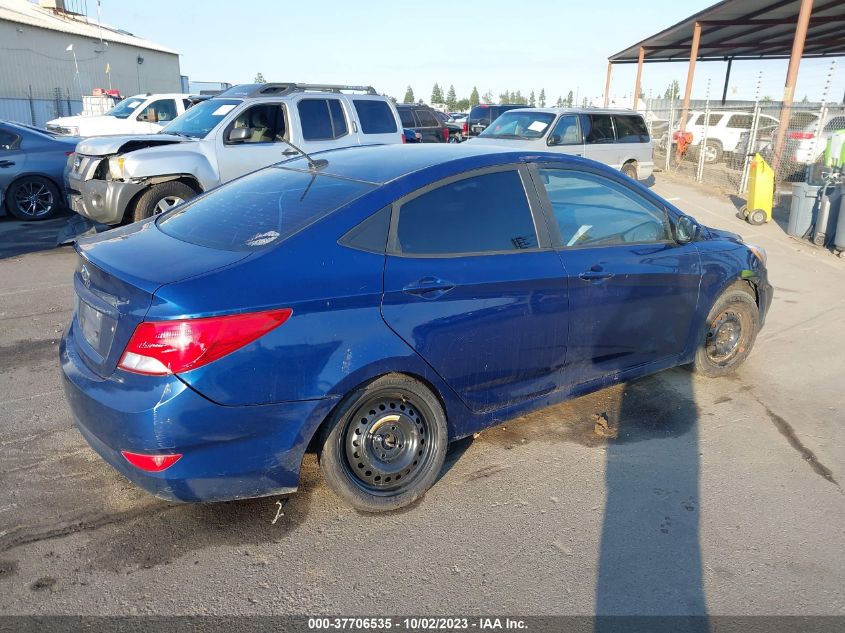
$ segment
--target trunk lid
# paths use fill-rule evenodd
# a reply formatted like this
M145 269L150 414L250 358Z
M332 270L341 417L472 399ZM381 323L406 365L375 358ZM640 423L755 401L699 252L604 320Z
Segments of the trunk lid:
M154 219L79 240L76 247L79 259L74 278L76 301L72 326L75 343L85 364L96 374L105 378L113 373L132 334L149 310L155 293L162 286L228 266L247 257L249 253L213 249L180 241L163 233L156 227Z

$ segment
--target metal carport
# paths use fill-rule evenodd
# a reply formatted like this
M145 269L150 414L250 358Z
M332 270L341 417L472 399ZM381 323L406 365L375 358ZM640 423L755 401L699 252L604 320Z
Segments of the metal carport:
M609 57L607 70L604 104L608 104L613 64L638 64L633 100L635 110L639 99L643 63L689 61L682 110L683 115L688 112L696 61L728 61L722 98L724 103L733 60L756 60L789 59L783 98L783 110L776 138L775 159L777 163L784 139L792 105L801 57L832 57L845 55L845 0L821 0L814 5L814 0L724 0ZM683 126L687 117L681 116Z

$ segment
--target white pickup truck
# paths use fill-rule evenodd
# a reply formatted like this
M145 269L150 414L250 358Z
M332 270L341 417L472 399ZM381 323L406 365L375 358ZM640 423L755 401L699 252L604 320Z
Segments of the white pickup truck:
M197 98L187 94L151 94L147 93L126 98L106 113L99 116L78 115L58 118L47 122L46 128L56 134L85 137L122 134L147 134L156 133L189 108Z

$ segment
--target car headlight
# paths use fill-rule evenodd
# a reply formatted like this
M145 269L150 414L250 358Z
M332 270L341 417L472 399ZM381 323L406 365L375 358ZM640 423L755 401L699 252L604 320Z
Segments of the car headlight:
M759 246L750 244L745 244L749 249L756 257L761 263L765 267L767 264L767 255L765 249Z
M66 132L65 133L70 136L79 136L79 127L77 126L70 126L65 128Z
M125 158L121 156L114 156L109 158L109 172L113 180L123 180L124 176L124 168Z

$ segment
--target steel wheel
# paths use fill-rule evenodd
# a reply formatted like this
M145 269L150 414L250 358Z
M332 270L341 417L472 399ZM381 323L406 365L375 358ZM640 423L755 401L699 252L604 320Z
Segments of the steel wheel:
M167 212L174 207L184 202L184 200L177 196L166 196L159 201L155 206L154 213L156 215Z
M419 472L424 472L432 457L434 450L429 424L418 408L407 395L399 392L390 396L380 396L362 404L350 418L343 437L346 466L358 486L370 494L382 494L391 492L411 483Z
M704 332L693 362L696 371L710 377L722 376L730 373L743 363L750 353L759 329L759 312L752 289L743 282L739 282L719 297L711 309L703 328Z
M719 315L711 325L706 338L705 349L709 360L717 364L722 364L730 361L739 351L743 327L741 314L728 310Z
M54 194L47 185L39 181L27 181L18 186L15 192L14 198L14 202L19 212L28 219L36 219L50 214L54 209L56 202Z

